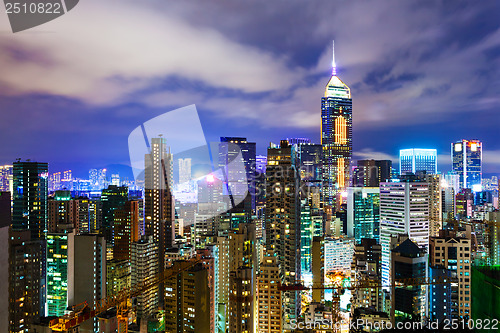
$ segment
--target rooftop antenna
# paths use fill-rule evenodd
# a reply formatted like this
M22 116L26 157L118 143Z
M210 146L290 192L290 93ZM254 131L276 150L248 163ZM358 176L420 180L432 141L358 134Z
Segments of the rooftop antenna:
M336 69L335 56L334 43L334 39L332 42L332 76L336 76Z

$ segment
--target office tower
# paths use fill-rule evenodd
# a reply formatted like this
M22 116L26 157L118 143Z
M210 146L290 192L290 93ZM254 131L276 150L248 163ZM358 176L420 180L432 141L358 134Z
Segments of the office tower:
M258 303L257 307L258 319L258 328L257 332L262 333L281 333L283 329L283 314L282 293L279 289L279 286L282 282L281 270L276 256L268 255L260 265L260 270L257 279L257 297Z
M346 276L350 276L351 270L351 265L354 253L354 239L345 237L328 237L324 239L324 267L325 275L340 274Z
M455 282L451 286L451 307L448 311L449 318L458 318L467 319L470 315L471 292L475 292L471 288L471 284L470 279L472 263L471 252L471 240L466 238L456 237L454 232L442 230L438 237L431 237L429 246L430 250L430 263L433 267L449 269L451 273L451 277L458 279L458 286Z
M17 332L15 333L27 332L31 324L35 323L42 316L44 316L42 303L45 302L44 291L41 287L42 275L41 265L45 262L44 253L44 242L41 240L31 240L32 232L29 230L11 231L9 243L9 260L8 271L9 278L8 282L9 288L9 332Z
M477 191L481 191L482 175L482 142L478 140L466 140L464 139L451 144L452 167L452 171L459 176L459 184L460 188L468 188Z
M131 286L131 266L129 260L123 260L113 259L111 260L107 260L106 265L106 291L107 297L114 295L123 290Z
M186 183L190 181L192 176L192 171L191 167L192 159L190 158L179 158L178 163L179 167L178 171L179 175L179 184L181 184Z
M122 209L118 209L114 210L114 238L115 240L113 248L113 258L120 260L130 260L131 256L131 244L138 241L140 237L139 232L139 201L127 201Z
M138 283L147 283L154 280L159 272L158 245L153 241L153 237L149 236L148 238L144 237L137 242L132 243L131 252L131 285L135 285ZM159 291L159 286L154 286L149 289L137 297L137 317L141 319L147 318L153 314L158 308L158 303L159 299L158 295Z
M419 285L401 286L391 285L391 298L392 302L391 311L391 320L396 322L408 320L423 322L427 316L428 311L427 292L427 285ZM420 247L410 239L406 238L403 242L403 238L399 237L398 244L391 252L391 281L402 279L423 278L427 278L427 266L428 256L424 249Z
M219 167L224 169L225 182L224 194L228 194L231 201L231 206L235 206L240 201L244 199L247 194L251 196L251 206L247 208L251 215L251 209L255 209L255 184L256 162L256 143L248 142L246 138L236 137L221 137L219 147ZM240 174L241 170L230 166L230 164L240 153L245 167L245 177ZM231 191L229 194L229 185L231 183Z
M266 220L266 250L272 252L277 257L285 283L293 284L300 280L300 209L297 190L298 173L292 161L292 149L286 140L282 140L279 147L272 146L268 148L268 164L266 170L266 210L265 214ZM283 292L284 316L284 328L288 330L291 320L296 319L300 309L299 292L291 290Z
M500 296L500 271L499 266L474 266L472 269L472 281L471 288L473 291L471 294L471 304L472 306L470 318L474 320L477 323L479 319L483 320L487 318L492 322L496 319L500 318L500 308L499 304Z
M313 238L311 253L312 251L312 261L311 265L312 275L312 286L317 288L312 290L312 298L313 302L320 303L324 301L324 289L321 288L324 286L325 279L324 262L325 261L324 254L325 254L324 247L324 237L317 237L319 236Z
M214 276L213 266L199 263L194 266L168 279L165 283L165 290L167 291L165 297L165 308L169 313L165 318L165 332L207 333L213 333L215 325L213 308L214 296L213 282ZM174 262L174 269L178 263Z
M442 222L452 219L456 218L456 195L459 189L458 182L458 175L447 174L442 177L441 184Z
M442 196L442 176L438 174L426 174L422 176L424 180L428 185L429 201L429 235L434 236L438 235L439 231L443 227Z
M354 169L352 177L352 186L357 187L379 187L380 182L384 182L389 181L392 177L391 173L392 167L392 160L358 160L357 165Z
M13 163L13 185L14 189L13 196L13 205L12 226L14 230L30 230L32 239L45 239L44 234L47 230L47 215L48 167L48 163L30 162L22 162L18 161Z
M124 186L120 187L113 185L109 185L107 188L102 190L101 198L102 206L102 218L101 233L105 236L106 242L108 246L112 246L115 240L114 219L114 214L115 210L122 209L128 199L128 188Z
M375 239L378 243L380 234L380 191L378 187L349 187L347 190L347 235L355 239L356 244L359 244L363 238Z
M238 269L230 273L229 286L230 291L229 296L228 319L229 317L229 333L235 333L254 332L254 308L255 304L254 295L255 288L254 279L253 268L249 267Z
M13 166L11 165L2 165L4 166L0 166L0 191L2 192L6 192L8 191L12 193L13 187Z
M352 102L350 88L337 77L336 72L336 68L334 50L333 51L332 74L330 80L326 86L324 96L321 100L321 115L322 119L321 134L321 143L323 147L323 183L324 203L335 210L341 202L341 198L339 194L350 184L350 164L352 156Z
M47 316L61 316L65 314L65 311L68 306L68 233L49 233L47 237Z
M416 174L419 172L424 171L428 174L437 174L437 149L424 149L412 148L410 149L404 149L400 150L399 160L400 168L400 175L409 174L409 173Z
M91 305L98 300L106 297L106 242L103 236L95 234L86 234L78 235L68 234L68 305L71 306L86 302ZM97 319L84 321L80 327L80 331L98 331Z
M389 182L380 184L380 243L382 246L382 281L384 285L390 285L391 281L390 252L390 242L391 236L395 236L399 234L405 234L420 247L428 249L429 221L428 185L422 182Z

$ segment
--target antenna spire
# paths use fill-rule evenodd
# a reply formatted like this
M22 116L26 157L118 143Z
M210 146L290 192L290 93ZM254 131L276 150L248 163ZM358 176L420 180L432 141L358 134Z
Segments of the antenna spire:
M336 69L335 56L334 39L332 42L332 76L335 76L336 74Z

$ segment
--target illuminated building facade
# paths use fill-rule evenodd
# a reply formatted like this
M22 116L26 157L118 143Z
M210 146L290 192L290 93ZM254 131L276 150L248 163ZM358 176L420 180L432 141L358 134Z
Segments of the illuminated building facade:
M44 239L47 228L48 211L47 206L48 184L48 164L36 162L13 162L13 185L14 189L13 196L13 204L12 227L16 230L31 230L32 239Z
M29 230L22 231L11 231L9 243L9 279L8 283L9 287L9 332L16 333L26 333L30 325L38 321L39 318L45 314L42 311L44 299L40 285L42 279L41 272L41 264L45 262L43 255L44 243L40 240L30 240L31 234Z
M351 187L347 189L347 235L355 239L356 244L359 244L363 238L375 239L378 243L380 234L380 191L378 187Z
M68 234L61 233L57 234L48 234L47 237L47 310L48 316L61 316L65 314L65 311L68 305L67 291L68 283Z
M11 165L2 165L4 166L0 166L0 191L7 192L5 191L10 191L12 194L13 184L13 166Z
M139 201L127 201L122 209L118 209L114 211L114 238L115 240L113 250L113 258L121 260L130 260L131 256L131 244L139 240Z
M300 251L300 205L298 193L298 172L292 160L292 149L287 140L282 140L279 147L272 145L268 149L268 156L266 172L266 210L265 214L266 232L266 250L271 252L277 257L285 283L292 284L301 279L300 264L301 266ZM298 291L291 290L283 292L284 318L284 328L287 329L292 320L297 318L300 308L300 300Z
M478 140L465 140L465 139L451 144L452 167L452 171L459 176L459 184L460 188L468 188L477 192L481 191L482 177L482 142Z
M466 238L459 237L455 237L454 233L444 229L439 236L430 238L430 262L432 266L446 269L450 271L450 276L457 279L458 283L451 283L451 301L450 308L447 309L445 317L452 318L457 318L468 319L470 315L471 303L471 271L472 267L471 246L471 240Z
M410 149L404 149L400 150L399 160L400 168L400 175L408 174L411 173L415 174L420 171L424 171L428 174L437 174L437 149L424 149L412 148Z
M391 271L391 238L401 234L405 234L420 247L428 249L429 227L429 213L428 184L421 182L386 182L380 184L380 243L382 246L382 281L384 285L390 285Z
M357 160L357 166L354 168L352 178L352 186L357 187L379 187L380 182L384 182L388 181L392 178L391 174L392 170L392 160Z
M263 263L261 263L259 273L257 277L257 299L258 327L257 332L262 333L281 333L283 329L283 315L282 292L279 290L279 286L282 282L279 265L276 256L266 256Z
M111 260L107 260L106 265L106 288L108 297L116 294L122 290L131 286L131 266L129 260L121 260L113 259Z
M340 204L341 197L340 194L350 184L350 164L352 156L352 102L350 88L337 77L336 72L335 58L333 53L332 75L325 89L324 97L321 100L321 115L322 119L321 134L321 143L323 147L323 199L325 204L331 207L335 210Z
M124 207L125 203L128 199L128 188L125 186L121 187L114 185L109 185L108 188L102 190L101 198L102 206L102 220L101 231L104 235L109 246L113 245L115 240L114 219L114 211Z

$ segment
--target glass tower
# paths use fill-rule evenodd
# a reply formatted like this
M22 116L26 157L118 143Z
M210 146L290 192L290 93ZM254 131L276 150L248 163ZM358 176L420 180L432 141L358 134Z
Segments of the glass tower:
M321 143L323 147L323 185L324 203L334 209L340 204L339 195L349 185L350 179L349 167L352 156L352 102L350 88L337 77L336 72L335 58L333 52L332 75L325 89L324 97L322 97L321 102L322 125L321 132Z
M459 188L469 188L475 191L481 191L482 173L482 142L478 140L462 140L451 144L452 168L453 172L459 176Z
M424 171L428 174L437 174L437 149L423 149L413 148L411 149L404 149L400 150L400 173L401 175L409 173L415 174L419 171Z
M380 233L379 227L380 221L380 192L378 187L354 187L348 188L347 207L347 228L348 236L355 238L356 244L360 244L363 238L368 238L375 239L378 244Z
M47 306L48 316L63 316L68 305L67 293L68 273L67 275L68 267L67 257L68 253L68 234L47 234Z

